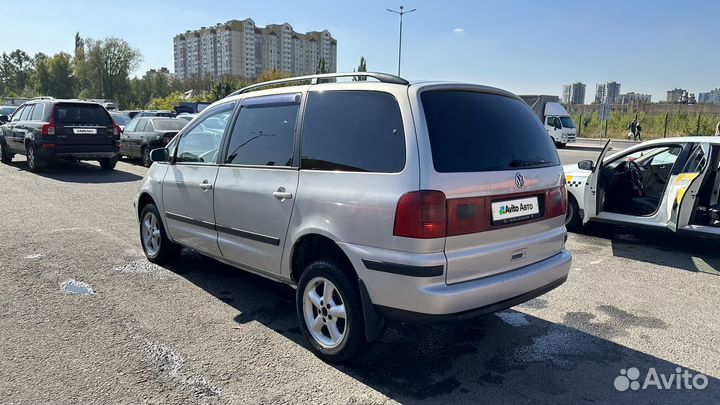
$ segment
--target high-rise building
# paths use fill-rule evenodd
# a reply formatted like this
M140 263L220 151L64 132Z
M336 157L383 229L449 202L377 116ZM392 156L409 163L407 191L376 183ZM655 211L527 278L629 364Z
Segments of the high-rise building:
M716 88L707 92L702 92L698 94L698 100L697 98L698 103L705 103L720 104L720 88Z
M617 103L620 95L620 90L621 84L614 81L602 83L596 85L596 94L595 101L599 103L604 103L613 104Z
M215 78L225 75L253 79L266 71L276 70L293 75L314 74L321 59L325 60L325 67L328 72L335 72L337 68L337 42L327 30L309 32L304 34L295 32L289 23L269 25L264 28L257 27L251 18L243 20L231 20L225 23L219 23L212 27L206 27L176 35L173 39L175 74L178 79L209 76Z
M635 102L651 103L651 95L631 92L628 93L620 94L616 102L618 104L631 104Z
M585 93L586 85L580 82L576 82L568 85L563 85L563 94L562 99L564 104L584 104L585 100Z
M687 94L687 90L682 89L678 88L675 88L675 89L667 91L667 95L666 100L667 103L681 103L682 101L683 94Z

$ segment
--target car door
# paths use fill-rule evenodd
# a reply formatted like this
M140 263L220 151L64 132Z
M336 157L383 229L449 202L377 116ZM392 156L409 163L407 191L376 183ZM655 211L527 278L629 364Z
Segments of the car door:
M133 119L126 125L121 135L120 154L126 156L134 156L132 152L132 147L131 139L133 135L137 128L140 119Z
M15 139L14 127L18 124L18 122L21 114L25 106L21 106L16 110L10 118L9 122L3 126L3 132L5 139L5 143L8 150L14 153L24 153L24 151L19 151Z
M250 269L279 274L283 249L295 199L298 180L298 162L293 162L293 156L301 98L301 93L246 98L241 103L217 177L215 196L215 212L218 234L218 241L223 257Z
M140 118L137 126L135 130L130 137L130 143L131 147L132 155L136 157L142 157L142 150L143 141L149 128L151 125L148 118Z
M599 183L599 175L602 164L606 155L610 148L611 140L608 140L601 152L587 179L587 183L584 192L584 212L583 223L587 223L592 218L598 215L600 211L598 201L602 201L601 198L603 191L598 187Z
M13 152L25 154L26 153L24 141L27 130L25 122L30 115L33 106L30 104L26 104L16 111L11 120L11 125L10 129L11 137L11 143L10 148Z
M667 204L669 211L669 219L666 226L673 231L677 231L689 224L695 210L697 197L705 178L711 170L709 170L711 155L711 147L709 143L699 143L694 145L681 172L677 175L671 176L669 189L665 196L668 199Z
M236 103L226 102L207 111L201 119L182 133L175 148L173 161L166 173L163 183L163 204L169 232L173 240L184 245L213 256L220 256L217 240L217 232L215 228L215 217L213 204L215 192L214 187L218 171L217 160L225 131L221 133L206 130L202 123L207 120L220 119L227 123Z

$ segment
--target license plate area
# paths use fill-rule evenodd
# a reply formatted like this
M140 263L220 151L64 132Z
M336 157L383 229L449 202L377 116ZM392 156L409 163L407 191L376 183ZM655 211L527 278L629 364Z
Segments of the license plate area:
M98 132L96 128L73 128L72 130L74 135L97 135Z
M491 202L492 216L492 226L498 226L505 225L539 218L543 216L544 211L544 207L541 207L541 197L535 195L495 201Z

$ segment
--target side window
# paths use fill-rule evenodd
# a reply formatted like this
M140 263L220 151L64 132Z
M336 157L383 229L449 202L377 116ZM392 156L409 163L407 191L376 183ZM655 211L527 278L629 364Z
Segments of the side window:
M19 118L20 121L28 121L33 109L33 106L35 105L29 105L25 107L21 114Z
M362 91L327 91L309 93L303 127L301 151L302 159L301 165L302 169L367 172L396 173L402 171L405 166L405 139L401 113L397 101L392 95L380 92Z
M14 113L11 119L11 122L15 122L20 121L20 118L27 108L27 106L20 106Z
M703 149L702 144L697 144L691 152L689 156L686 164L683 170L683 173L699 173L703 171L707 163L708 157L706 151Z
M30 117L31 122L32 121L42 121L44 120L45 104L41 103L37 103L39 104L35 104L35 106Z
M124 129L123 133L124 132L132 132L136 131L136 127L138 126L139 119L134 119L129 122Z
M178 142L175 163L215 163L225 129L232 114L235 103L229 102L207 111L204 116L197 123L193 128L183 134Z
M249 165L280 166L292 166L295 129L299 107L300 94L260 97L243 101L239 114L234 126L229 145L226 163Z
M147 128L147 120L145 119L140 119L135 130L135 132L146 132Z
M547 124L547 125L552 127L553 125L554 127L554 117L548 117L546 118Z

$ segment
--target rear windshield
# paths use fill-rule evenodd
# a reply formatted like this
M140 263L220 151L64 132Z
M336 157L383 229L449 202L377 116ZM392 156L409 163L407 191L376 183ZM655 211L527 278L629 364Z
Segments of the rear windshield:
M432 90L421 93L421 99L428 128L434 167L437 172L478 172L555 166L560 164L558 154L545 129L536 116L523 101L508 97L485 93L454 90Z
M158 119L152 120L154 126L156 130L161 131L178 131L182 129L189 121L178 119Z
M121 125L125 125L129 122L130 118L124 115L118 114L111 114L112 117L116 124Z
M107 126L112 126L113 122L110 115L104 107L96 104L59 104L56 106L55 119L56 124L69 125Z

